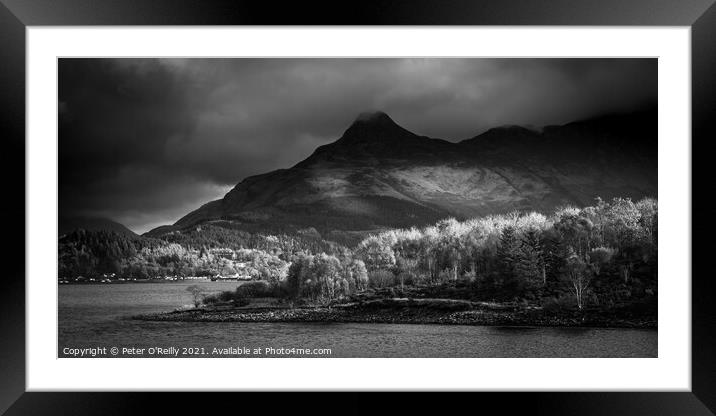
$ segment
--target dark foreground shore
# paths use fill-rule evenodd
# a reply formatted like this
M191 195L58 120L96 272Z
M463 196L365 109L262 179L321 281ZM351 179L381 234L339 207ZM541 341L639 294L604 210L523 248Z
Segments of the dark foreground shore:
M131 319L153 321L223 322L320 322L421 324L504 326L543 326L625 328L657 328L657 320L655 314L632 311L624 308L547 311L541 308L445 299L417 299L394 298L360 302L340 304L329 306L304 306L291 308L282 306L258 307L235 307L228 304L162 313L133 316Z

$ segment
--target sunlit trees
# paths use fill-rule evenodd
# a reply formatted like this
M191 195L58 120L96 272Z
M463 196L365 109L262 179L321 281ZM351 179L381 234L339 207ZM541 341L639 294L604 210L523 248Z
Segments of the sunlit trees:
M447 219L422 229L392 230L366 238L353 255L366 261L375 285L389 284L391 275L376 273L392 271L399 281L408 276L424 276L425 280L413 279L417 282L446 283L439 278L454 281L462 277L478 282L488 276L493 285L473 285L477 287L500 289L504 295L520 296L527 291L549 287L552 292L561 290L560 285L566 270L575 268L575 255L585 267L585 278L601 278L606 267L611 275L618 272L626 284L630 284L632 273L655 273L658 211L656 199L645 199L635 203L628 199L618 198L608 202L598 198L594 206L581 208L573 207L560 208L550 217L535 212L495 215L463 221Z
M440 237L437 243L437 249L439 257L443 264L450 272L453 281L457 279L463 256L463 248L461 244L461 238L467 228L464 224L453 218L449 218L441 221L436 224L437 231Z
M437 247L440 237L439 232L436 227L428 227L424 229L422 237L420 240L420 249L421 261L430 281L437 281L439 276L440 268L437 252L438 252Z
M598 199L593 206L559 208L549 217L535 212L511 213L461 220L448 218L426 227L383 231L366 237L354 247L344 247L323 239L332 234L326 231L320 240L311 233L294 236L255 234L234 230L217 230L213 226L175 234L165 239L121 236L110 232L78 231L63 237L59 245L59 274L64 278L89 277L111 273L128 278L145 279L168 276L188 277L193 276L238 275L264 281L293 297L322 302L370 289L397 285L439 285L451 288L464 287L477 299L536 299L574 293L579 307L583 306L590 287L597 299L616 302L629 298L634 293L655 292L658 248L658 202L649 198L634 202L623 197L607 201Z
M322 253L314 257L313 268L311 271L315 288L314 289L316 296L322 299L331 299L336 296L338 287L340 283L339 280L343 278L340 273L341 267L339 260L333 256Z
M357 262L350 265L351 275L343 273L344 269L339 260L334 256L322 253L314 256L301 254L295 258L288 269L286 280L284 284L289 295L294 298L307 298L315 301L326 302L338 297L350 294L357 284L357 278L361 285L366 285L365 266Z
M558 221L554 222L554 228L561 236L565 244L572 248L576 255L584 258L591 245L591 239L594 226L590 219L580 215L580 212L575 210L574 212L566 212L561 215Z
M488 235L479 227L480 223L469 223L469 231L463 234L461 244L465 253L465 260L471 277L477 278L479 273L484 272L485 268L483 262L486 256L484 252Z
M368 285L368 275L366 267L363 261L356 259L350 263L349 267L349 275L355 283L356 290L365 290Z
M391 268L395 263L395 257L394 252L387 239L379 236L370 236L359 244L356 251L359 257L363 259L368 270L372 271Z

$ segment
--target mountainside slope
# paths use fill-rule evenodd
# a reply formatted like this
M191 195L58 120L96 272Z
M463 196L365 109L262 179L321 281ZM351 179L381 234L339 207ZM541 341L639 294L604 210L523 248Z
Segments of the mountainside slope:
M361 114L337 141L320 147L308 158L293 167L246 178L237 185L222 199L210 202L180 219L174 226L153 230L150 236L185 228L207 221L226 220L238 227L297 229L310 226L324 233L335 230L354 231L428 224L446 216L467 217L525 209L546 210L565 204L587 205L596 198L657 196L656 131L656 113L652 111L629 115L609 116L564 125L547 127L541 132L515 126L495 128L471 139L456 143L416 135L398 125L382 112Z
M136 234L120 223L104 218L96 217L75 216L71 217L60 217L58 223L58 231L60 237L78 229L83 229L87 231L113 231L119 234L129 236L138 236Z

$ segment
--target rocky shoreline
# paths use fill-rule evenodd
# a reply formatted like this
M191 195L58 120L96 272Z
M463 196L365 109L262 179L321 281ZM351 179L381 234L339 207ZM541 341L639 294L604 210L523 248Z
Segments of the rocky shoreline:
M162 313L133 316L132 319L150 321L222 322L304 322L426 324L457 325L504 326L597 327L608 328L633 328L656 329L657 321L655 316L625 313L620 310L599 310L595 309L547 312L540 308L479 304L466 301L442 299L438 300L414 299L384 299L379 301L343 304L329 306L275 307L233 307L229 305L206 307Z

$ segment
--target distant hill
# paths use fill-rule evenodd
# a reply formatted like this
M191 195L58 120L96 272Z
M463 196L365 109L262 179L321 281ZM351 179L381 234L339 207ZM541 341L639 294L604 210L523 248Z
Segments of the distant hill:
M421 226L448 216L462 218L518 210L551 210L560 205L571 204L582 206L593 203L594 198L657 196L657 125L656 110L638 113L606 116L537 130L516 126L499 127L458 143L416 135L395 123L387 114L380 112L361 114L338 140L316 149L313 154L295 166L244 179L220 200L212 201L182 218L173 225L152 230L146 235L157 236L211 222L230 223L232 228L252 230L270 229L295 230L311 226L325 236L333 232L347 233L396 227Z
M105 218L78 216L71 217L59 217L58 226L59 237L66 235L77 229L83 229L89 231L113 231L119 234L130 236L138 236L136 234L120 223Z

